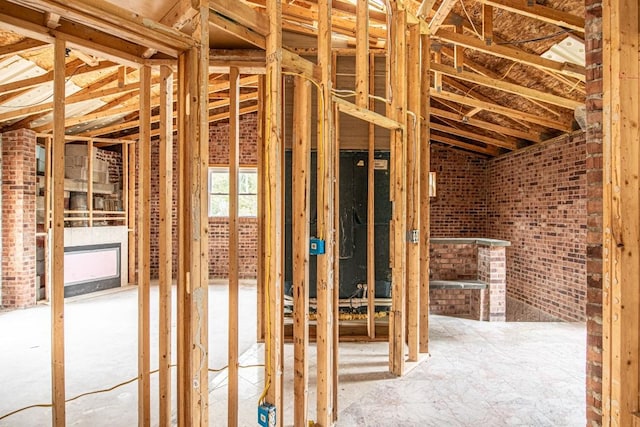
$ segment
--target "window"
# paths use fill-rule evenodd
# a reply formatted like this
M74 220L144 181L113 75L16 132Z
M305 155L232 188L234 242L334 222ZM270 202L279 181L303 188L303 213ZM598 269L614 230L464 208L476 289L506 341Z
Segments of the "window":
M210 167L209 172L208 186L209 188L209 217L229 217L229 172L227 167ZM242 217L253 217L257 216L257 170L254 168L241 168L239 172L238 181L238 214Z

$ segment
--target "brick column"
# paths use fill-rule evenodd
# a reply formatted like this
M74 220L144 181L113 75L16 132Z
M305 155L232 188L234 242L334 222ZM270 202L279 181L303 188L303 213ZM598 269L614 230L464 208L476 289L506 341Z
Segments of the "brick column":
M602 425L602 215L602 200L603 180L602 157L602 100L603 96L602 67L602 0L586 0L585 30L586 70L587 143L586 154L587 184L587 257L586 263L587 277L587 298L586 313L587 321L586 404L587 426L598 426Z
M482 320L495 321L506 321L506 251L504 246L494 246L478 245L478 279L488 284L488 288L482 291L481 301L482 307L481 311L482 315Z
M36 134L29 130L19 130L1 134L2 156L2 277L1 302L2 306L15 308L33 305L36 301L36 154Z

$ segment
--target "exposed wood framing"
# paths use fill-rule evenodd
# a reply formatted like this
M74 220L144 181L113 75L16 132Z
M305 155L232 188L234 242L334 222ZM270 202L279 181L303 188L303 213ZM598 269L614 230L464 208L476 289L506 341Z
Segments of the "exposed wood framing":
M57 38L54 45L54 93L55 107L53 112L54 120L53 143L52 147L53 167L53 224L52 235L53 249L51 254L53 261L51 295L51 344L52 425L56 427L64 427L66 423L65 406L65 350L64 317L64 190L65 139L64 130L65 106L65 41Z
M638 213L640 209L640 139L638 131L640 120L640 106L638 102L640 66L640 53L638 49L640 38L640 6L637 1L621 0L608 0L603 3L603 88L604 92L603 125L603 167L604 173L603 206L603 421L603 426L640 426L639 407L640 380L639 339L640 319L639 311L640 303L640 219Z
M179 104L178 131L180 148L179 159L179 246L178 317L181 321L178 328L178 425L208 426L208 235L208 199L207 184L209 149L208 115L209 19L209 8L201 3L193 37L199 41L199 46L186 51L179 58Z
M136 151L139 144L128 144L127 154L128 158L128 167L127 171L128 175L127 186L127 209L128 253L128 284L134 284L136 280L136 242L135 232L136 224L136 206L137 206L135 194L136 180Z
M333 101L336 105L339 111L381 127L392 130L404 130L404 124L392 118L389 118L366 108L362 108L350 102L335 96L332 97Z
M265 338L265 323L269 320L265 318L265 247L266 243L265 234L265 215L266 211L265 188L266 183L265 170L265 76L260 76L258 82L258 104L257 149L258 169L257 167L258 181L258 194L257 198L258 210L258 239L256 299L257 325L257 338L258 342L264 342Z
M435 33L440 27L442 25L457 2L458 1L452 0L443 0L438 9L429 23L429 29L431 33Z
M0 47L0 57L3 57L11 55L23 54L28 52L34 50L40 49L47 46L46 43L38 40L30 39L26 39L15 43Z
M369 104L369 36L368 27L369 29L369 7L368 0L358 0L357 4L356 31L356 62L355 66L356 76L355 86L356 92L356 105L362 108L368 108Z
M335 167L334 158L335 143L333 134L334 130L332 101L332 81L331 22L331 2L327 0L319 0L318 5L318 62L321 67L321 74L318 109L320 113L318 119L318 143L317 204L318 208L317 225L318 237L325 241L325 253L317 256L317 406L316 423L321 426L330 426L333 422L333 371L335 367L333 357L333 338L333 322L338 320L333 318L334 260L335 231L334 216L335 203L334 192Z
M151 109L150 105L151 75L151 70L149 66L143 66L141 70L140 85L140 125L138 181L139 185L137 233L137 246L138 274L137 278L138 294L138 426L151 426L150 401L150 248L150 208L151 156L150 119Z
M332 309L333 308L332 348L333 366L331 383L332 387L332 423L336 422L338 418L339 400L338 389L339 377L339 358L340 326L339 322L340 308L340 244L341 238L340 231L341 227L340 208L340 118L336 106L332 105L334 123L333 142L333 155L334 169L333 192L334 209L333 226L334 231L333 276ZM332 73L332 82L336 82L336 70L337 58L335 55L332 64L334 65Z
M506 137L502 140L489 137L473 132L453 127L431 122L430 129L435 130L453 135L464 137L477 142L481 142L486 144L504 148L511 150L515 150L517 147L517 141L512 138Z
M429 284L430 214L429 191L430 159L430 114L432 113L430 105L430 50L430 38L429 34L422 34L421 39L422 62L421 60L420 113L420 162L419 166L420 184L420 260L420 285L419 294L420 302L419 325L419 351L426 354L429 350Z
M487 45L491 45L493 41L493 8L491 5L484 3L482 6L482 36L484 40Z
M407 327L408 361L418 361L419 348L420 272L420 214L421 194L419 182L419 172L421 161L420 139L421 124L419 120L421 113L420 97L421 70L420 29L418 25L409 26L409 35L407 53L407 71L406 80L414 83L408 93L407 100L407 110L411 113L407 119L407 142L408 146L406 170L407 200L407 215L406 219L408 233L418 235L417 240L409 239L407 245L406 276L407 298L407 312L406 317Z
M405 356L406 322L406 180L407 143L406 132L398 130L391 132L391 196L392 200L391 239L392 243L390 252L392 273L392 304L389 321L389 364L390 372L400 376L404 374ZM406 97L407 88L406 73L407 68L406 63L406 12L403 8L394 10L394 3L392 6L394 19L392 27L393 40L390 67L391 73L390 78L392 89L392 100L390 108L390 115L405 126L406 120L407 102Z
M173 161L173 125L172 121L173 99L173 72L171 68L166 66L160 66L161 75L160 94L161 98L160 111L159 162L159 265L158 273L159 277L159 399L159 425L165 427L171 426L171 356L172 280L173 276L172 272L173 250L172 239Z
M229 298L228 307L229 313L228 326L228 427L234 427L238 425L239 373L239 311L239 247L238 188L240 143L239 136L239 69L231 67L229 75L230 88L229 121L229 241L228 245L229 255Z
M282 173L283 169L282 112L282 21L281 0L268 0L266 9L269 20L269 32L266 45L265 114L264 170L264 185L266 209L264 218L265 258L265 312L266 316L265 355L266 370L265 377L265 392L262 397L269 403L275 405L279 412L283 409L283 287L283 259L282 255L283 241L283 219L282 210L283 196ZM282 417L277 417L276 426L282 427Z
M294 300L293 327L294 349L294 425L307 426L308 420L309 347L309 278L310 196L311 110L311 83L297 76L294 81L293 156L292 192L293 204L293 245L293 296Z
M368 176L367 185L367 326L368 336L371 340L375 339L376 333L375 329L376 325L375 314L375 267L376 263L375 254L375 125L369 121L368 128L368 153L367 172ZM369 79L369 93L375 88L375 56L369 55L370 70ZM369 110L375 109L375 99L369 98Z

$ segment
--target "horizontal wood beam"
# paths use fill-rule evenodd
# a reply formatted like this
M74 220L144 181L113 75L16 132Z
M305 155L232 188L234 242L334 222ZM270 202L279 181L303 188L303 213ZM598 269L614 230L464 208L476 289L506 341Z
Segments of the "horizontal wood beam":
M64 21L54 30L43 25L45 14L37 11L14 4L5 0L0 0L0 29L8 30L50 44L57 38L65 39L67 47L78 47L90 53L119 63L137 67L145 63L142 56L147 48L143 47L101 31L96 30L85 25Z
M492 156L496 156L499 154L499 150L495 147L490 146L486 147L478 146L455 139L451 138L438 134L432 132L430 135L430 140L471 151L482 154Z
M253 8L246 4L236 0L209 0L209 7L212 12L210 16L217 13L230 19L247 28L251 29L255 32L263 36L267 35L269 31L269 25L267 15Z
M381 127L391 130L404 129L404 125L383 115L367 109L359 107L351 102L345 100L334 96L333 101L336 105L339 111L354 117Z
M586 77L585 67L567 62L562 63L545 58L511 47L497 44L487 45L484 41L477 38L441 29L436 33L434 37L445 43L451 43L462 46L485 53L513 61L529 65L540 69L544 69L555 72L585 81Z
M481 3L535 19L564 28L570 29L580 33L585 33L585 18L577 16L558 10L537 4L536 2L530 2L526 0L479 0Z
M497 104L479 101L472 98L444 91L439 92L432 89L431 95L433 98L442 99L450 101L476 108L477 107L487 111L503 115L510 118L521 120L537 124L544 127L556 129L565 132L571 132L572 128L570 123L564 123L537 115L526 113Z
M439 72L454 78L495 89L505 92L544 102L561 107L573 110L577 107L584 105L584 102L578 101L529 88L502 80L489 77L465 71L457 71L455 68L440 64L433 63L431 69L435 72Z
M499 125L471 117L467 117L461 114L431 107L430 111L430 115L452 120L472 126L511 136L533 142L541 142L541 137L539 133L531 132L526 132L508 127Z
M195 41L189 36L173 28L163 25L148 18L131 12L112 3L102 0L11 0L15 3L25 6L58 14L68 21L79 23L115 36L158 51L174 57L180 52L195 45Z

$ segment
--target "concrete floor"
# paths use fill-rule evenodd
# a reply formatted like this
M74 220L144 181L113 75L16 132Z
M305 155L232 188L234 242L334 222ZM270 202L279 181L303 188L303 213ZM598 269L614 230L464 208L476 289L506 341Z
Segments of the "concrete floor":
M431 355L407 367L411 370L401 379L388 374L387 343L342 343L340 347L339 426L585 426L585 325L575 323L490 323L432 315L431 326ZM136 376L137 357L136 289L126 289L116 293L66 302L67 398L88 391L109 387ZM50 401L49 368L49 306L40 306L29 309L0 313L0 341L3 349L0 353L0 416L20 407ZM88 396L67 404L68 426L133 426L137 424L137 387L132 383L108 393ZM227 337L226 333L227 289L223 283L210 286L210 368L226 366ZM255 343L255 288L249 282L241 287L241 365L262 364L264 347ZM256 404L263 385L262 367L248 367L240 370L240 426L256 426ZM226 375L225 371L210 376L210 425L226 425ZM50 426L50 408L34 408L0 421L0 426ZM285 393L284 424L292 426L292 345L285 345ZM310 360L310 419L315 416L315 354L313 345ZM157 315L152 311L152 348L157 346ZM152 288L152 308L157 300L157 288ZM157 365L155 351L152 355L152 369ZM153 375L152 387L157 387L157 375ZM153 392L154 409L158 403Z

